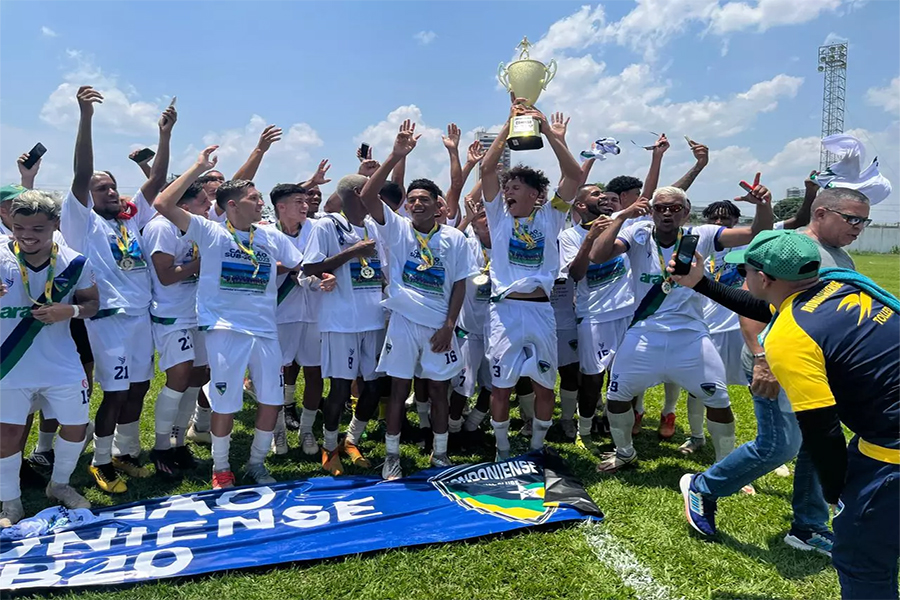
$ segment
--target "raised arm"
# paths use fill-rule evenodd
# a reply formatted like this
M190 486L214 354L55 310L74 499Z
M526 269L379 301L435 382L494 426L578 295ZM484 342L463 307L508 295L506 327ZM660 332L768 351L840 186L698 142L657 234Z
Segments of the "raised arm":
M330 165L328 159L322 159L320 162L314 174L308 179L300 184L305 189L306 189L316 186L321 186L328 183L332 180L326 176L328 170L330 169Z
M569 118L558 112L552 115L549 123L543 114L535 115L541 122L541 129L556 157L561 171L562 177L557 193L561 199L568 203L574 200L583 175L581 167L568 148L565 139Z
M102 103L103 99L101 94L89 86L81 86L77 94L77 99L80 112L80 118L75 148L74 167L74 176L71 189L73 194L83 206L88 206L90 197L90 184L94 169L93 162L92 135L92 120L95 103Z
M803 202L793 217L784 220L783 229L797 229L805 226L809 224L811 217L811 206L817 196L820 186L813 180L808 177L804 183L805 187L805 193ZM814 170L811 175L817 172Z
M446 199L448 207L448 215L451 219L455 218L459 211L459 203L462 191L472 171L484 157L484 150L481 144L476 139L469 147L467 151L467 162L462 166L460 179L454 182L451 168L451 186L447 193ZM458 155L456 159L458 163ZM453 159L451 156L451 164Z
M17 166L20 174L21 186L27 189L34 189L35 180L40 167L41 161L40 157L30 168L25 168L24 163L28 158L28 153L21 155L17 161Z
M391 174L391 181L400 186L402 196L401 197L401 204L405 203L406 197L406 188L404 182L406 166L406 160L405 157L396 164Z
M642 192L642 195L647 198L651 198L659 183L660 172L663 155L669 149L669 143L664 133L663 133L654 145L651 151L651 165L645 180Z
M774 215L771 200L771 193L765 186L757 185L744 197L735 198L735 201L744 201L756 205L754 219L750 227L734 227L722 230L718 242L723 247L733 247L747 245L760 231L771 230L774 224ZM757 173L757 182L759 175Z
M174 106L168 106L159 120L159 138L158 149L147 181L141 186L141 192L148 203L152 205L154 200L165 185L168 172L172 129L177 119L177 113Z
M707 165L709 161L709 154L708 147L689 139L688 143L695 158L696 162L681 178L672 185L686 191L692 184L700 173Z
M510 113L482 160L481 172L482 189L485 203L492 202L500 192L500 183L498 169L499 162L502 156L504 146L507 142L509 134L509 118L525 114L527 100L520 98L513 98Z
M386 181L389 174L397 163L414 149L421 134L415 136L415 124L407 119L401 126L394 143L392 151L388 158L378 168L375 172L366 182L359 196L367 211L378 224L385 224L383 203L379 197L379 193Z
M191 184L205 172L215 167L217 163L217 157L211 157L212 153L217 150L218 146L211 146L202 151L194 165L179 177L161 193L157 197L153 203L157 211L182 231L187 231L191 221L191 213L176 205Z
M154 156L150 156L143 161L136 163L144 175L144 177L149 179L151 175L151 169L150 162L153 157ZM135 150L129 154L129 159L133 161L141 150Z
M579 188L585 185L590 175L590 173L596 161L596 158L590 158L585 161L581 166L582 175L580 181Z
M649 213L649 201L645 198L641 198L636 202L617 214L609 225L594 242L589 254L590 263L601 264L627 251L627 245L616 237L627 220Z
M252 180L255 178L265 153L270 149L271 145L281 139L283 130L274 125L269 125L263 131L256 146L251 153L247 160L234 174L233 179Z

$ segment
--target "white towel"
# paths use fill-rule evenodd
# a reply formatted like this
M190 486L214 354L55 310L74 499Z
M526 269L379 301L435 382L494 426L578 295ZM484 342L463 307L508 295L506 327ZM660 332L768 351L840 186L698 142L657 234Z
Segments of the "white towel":
M835 134L822 139L822 145L826 150L840 157L839 161L811 177L823 188L845 188L854 189L862 193L869 199L870 205L876 205L885 199L891 194L892 188L889 180L879 173L877 156L865 169L861 169L865 156L865 147L860 141L852 136L844 134Z
M582 151L580 154L583 160L594 159L605 160L607 154L619 155L620 151L617 140L610 137L605 137L593 142L589 150Z

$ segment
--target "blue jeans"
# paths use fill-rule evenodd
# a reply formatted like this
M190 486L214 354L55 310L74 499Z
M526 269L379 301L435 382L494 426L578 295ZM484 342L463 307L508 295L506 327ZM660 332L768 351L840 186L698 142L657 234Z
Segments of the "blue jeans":
M716 498L726 497L740 491L742 487L767 474L779 466L796 457L792 505L794 514L793 527L801 530L819 532L828 530L829 508L823 497L817 474L808 453L801 448L802 437L798 423L785 393L781 390L776 400L753 395L754 406L758 429L756 439L741 446L694 479L694 484L700 493ZM752 373L747 373L748 379L752 379Z

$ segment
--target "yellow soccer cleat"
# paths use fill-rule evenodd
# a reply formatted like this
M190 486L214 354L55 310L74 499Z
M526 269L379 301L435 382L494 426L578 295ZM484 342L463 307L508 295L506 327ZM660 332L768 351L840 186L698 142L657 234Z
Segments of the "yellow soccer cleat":
M127 492L127 487L125 483L119 476L112 464L98 465L100 466L89 465L88 469L90 474L93 476L97 485L102 491L113 494L119 494Z
M338 449L330 451L323 449L322 452L322 467L333 476L340 476L343 472L343 467L340 458Z
M126 473L129 477L140 478L148 478L151 474L150 470L143 466L141 466L137 459L130 455L112 456L112 465L116 470Z
M347 442L346 438L339 447L339 450L350 459L353 465L360 468L370 468L371 464L369 460L364 457L358 447L354 444Z

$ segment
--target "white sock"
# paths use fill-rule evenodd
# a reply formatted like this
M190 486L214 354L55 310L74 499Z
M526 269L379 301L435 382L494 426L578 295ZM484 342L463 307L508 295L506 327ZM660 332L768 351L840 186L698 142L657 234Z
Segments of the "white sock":
M139 421L116 425L113 440L113 452L114 456L129 455L136 457L140 454ZM171 435L171 425L169 429L165 435Z
M20 472L22 457L22 453L19 452L5 458L0 458L0 501L6 502L18 499L21 495L20 484Z
M533 392L525 395L518 396L520 417L525 421L531 421L534 417L534 410L535 396Z
M284 405L295 404L296 402L295 400L296 384L288 385L290 384L284 384Z
M329 452L333 451L337 448L338 430L332 431L324 429L323 434L324 439L323 442L323 448Z
M608 412L608 418L610 425L611 436L615 445L616 451L624 455L630 455L633 451L632 430L635 420L634 411L628 410L623 413Z
M531 449L535 450L542 448L544 444L544 440L549 429L552 425L552 419L544 421L535 417L533 421L533 428L531 442Z
M688 395L687 402L688 421L691 432L691 437L698 439L705 439L704 426L705 413L706 411L703 402L700 398L694 396Z
M210 431L211 423L211 415L212 409L209 407L201 407L198 402L193 417L194 429L199 432L205 432Z
M678 400L680 396L681 388L677 384L671 383L664 383L664 389L665 397L664 406L661 413L663 415L667 415L675 412Z
M311 433L314 425L317 414L317 410L311 410L304 407L301 412L300 419L300 430L302 434L307 432Z
M464 427L465 431L476 431L488 413L475 409L472 409L469 413L465 421Z
M449 433L458 433L462 430L463 422L463 418L455 419L450 418L448 428Z
M431 426L430 418L431 402L430 400L426 402L420 402L416 401L416 408L419 419L419 423L420 428L430 428Z
M250 450L250 456L247 463L256 465L263 463L272 446L274 435L274 431L266 431L256 428Z
M83 445L83 441L75 442L66 441L61 436L56 440L55 447L55 454L54 463L52 471L51 480L54 484L68 484L71 476L76 466L82 450Z
M278 410L278 415L276 419L276 423L273 431L286 432L286 428L285 417L283 409Z
M165 385L160 391L156 399L155 406L155 444L154 448L158 450L168 450L171 446L171 434L179 413L181 401L184 393L172 389Z
M113 442L113 435L98 437L95 433L94 438L94 454L92 460L92 466L99 466L111 463L112 448Z
M34 451L40 453L47 452L53 449L53 443L56 433L57 432L44 432L39 430L37 446Z
M213 472L227 471L231 470L229 459L231 438L231 434L221 437L217 436L210 432L211 438L211 450L213 461Z
M357 445L360 437L365 430L368 423L368 421L361 421L354 415L351 419L351 421L348 427L345 440L350 444Z
M509 451L510 445L508 436L509 432L509 419L502 422L497 422L492 418L490 422L493 428L496 442L496 447L498 451Z
M185 435L195 408L200 389L199 387L189 387L184 393L179 404L179 408L175 423L175 439L174 443L175 447L185 446Z
M578 403L578 390L568 390L560 389L559 393L561 406L561 420L573 420L577 411Z
M400 434L392 435L388 433L385 437L386 450L386 454L393 455L399 455L400 451Z
M644 402L644 397L645 393L643 391L641 394L637 395L636 400L634 404L634 411L642 415L645 411Z
M445 433L441 434L435 433L434 436L433 448L434 446L433 452L435 455L446 454L447 452L448 439L449 433Z
M578 432L579 436L585 437L591 434L591 430L593 421L592 417L583 417L579 415L578 420Z
M736 438L734 420L730 423L721 423L712 421L707 419L707 427L710 433L716 457L716 462L720 461L734 450Z

